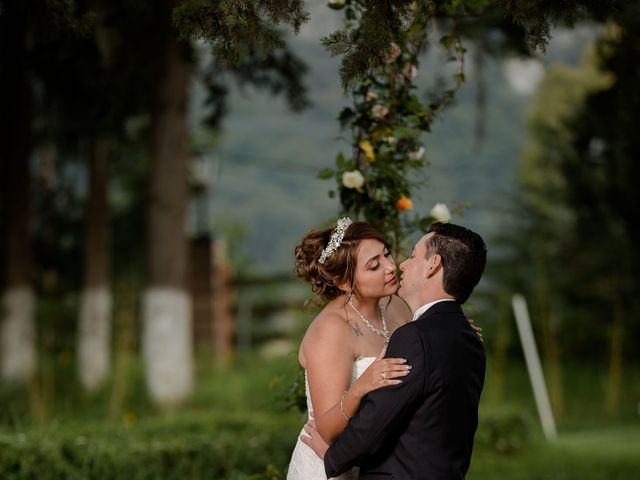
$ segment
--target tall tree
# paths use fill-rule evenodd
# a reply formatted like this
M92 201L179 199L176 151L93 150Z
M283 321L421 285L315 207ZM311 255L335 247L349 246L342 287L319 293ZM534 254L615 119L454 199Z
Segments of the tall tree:
M148 259L149 278L143 301L143 350L148 388L153 398L161 404L176 404L191 392L192 384L192 346L190 298L186 290L187 244L185 229L188 194L187 171L190 154L187 115L188 92L193 66L193 51L188 38L205 38L213 47L213 53L218 65L235 68L237 74L253 83L277 89L278 84L263 73L273 70L288 74L290 79L297 80L298 74L285 71L291 62L277 62L273 53L276 48L283 47L282 35L276 28L277 23L291 23L297 28L305 17L299 0L277 0L259 3L227 0L211 2L166 0L155 4L156 23L153 32L149 32L156 40L154 62L158 68L155 103L152 110L151 133L152 167L149 198L148 229L149 254ZM210 81L214 94L223 95L225 90L217 78ZM225 111L220 99L216 99L216 115ZM243 76L241 69L250 65ZM292 94L289 99L299 98Z
M0 373L5 380L26 382L33 374L36 366L34 308L34 292L32 280L31 224L32 220L31 202L30 159L33 146L31 132L33 97L28 60L28 18L26 7L19 2L4 2L3 11L0 15L0 159L1 166L4 220L3 230L6 240L2 297L2 316L0 320Z
M161 67L155 95L155 105L152 111L151 140L151 153L152 157L148 219L148 284L143 301L143 348L147 383L152 397L162 403L176 403L185 397L192 389L192 347L190 298L186 288L186 276L188 247L185 229L188 194L187 173L190 152L187 125L188 92L192 66L190 43L179 41L171 26L171 12L175 2L162 1L158 5L157 51Z
M38 75L42 80L42 122L47 126L40 135L56 148L59 165L73 163L78 168L84 166L87 172L87 191L84 212L84 252L82 266L82 287L77 334L78 372L81 383L88 390L94 390L103 384L109 373L111 353L111 310L112 300L111 277L111 222L108 198L111 160L122 150L121 145L127 143L125 126L128 119L147 111L149 103L148 85L151 75L143 62L138 61L139 49L131 49L130 44L140 45L140 24L144 12L137 11L126 2L93 0L82 3L85 9L89 9L92 21L81 35L59 35L33 54L37 59ZM78 165L77 158L86 160Z
M627 339L636 337L640 327L638 322L640 257L634 248L638 230L637 210L640 206L635 180L638 176L637 156L640 149L634 120L640 112L635 86L640 79L640 71L632 60L638 55L638 24L640 1L629 2L612 16L595 45L589 49L581 67L573 68L556 65L549 69L534 100L529 120L530 141L521 160L522 207L518 212L519 224L512 235L515 258L519 259L518 266L511 268L520 272L520 284L536 299L534 315L541 320L546 356L552 366L551 381L562 378L554 371L553 364L558 362L559 344L567 355L606 362L609 370L605 409L610 414L616 414L622 390L623 369ZM603 349L603 331L607 332L608 349Z
M640 53L640 1L627 1L607 26L596 45L596 64L599 71L610 80L609 87L594 92L587 97L582 113L573 126L575 157L568 157L562 168L563 175L576 179L568 184L568 202L576 215L576 233L591 255L580 260L579 267L593 279L593 294L603 300L602 313L608 327L609 339L608 369L609 373L605 409L607 413L614 414L618 411L623 383L623 358L633 345L627 344L627 338L635 338L640 328L638 320L640 285L640 258L635 247L640 239L637 213L640 206L640 196L636 184L640 174L640 167L637 161L640 150L640 141L636 133L637 119L640 114L640 100L637 93L640 71L635 60Z
M110 283L110 220L108 202L108 185L110 161L114 150L113 140L106 138L93 140L90 147L89 184L85 221L86 225L85 232L84 274L77 342L79 378L83 386L88 390L94 390L104 383L110 370L112 291Z

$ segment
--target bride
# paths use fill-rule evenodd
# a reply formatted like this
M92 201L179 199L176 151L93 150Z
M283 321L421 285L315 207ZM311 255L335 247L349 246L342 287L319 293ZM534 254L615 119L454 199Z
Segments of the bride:
M315 418L316 428L326 443L330 443L344 430L350 417L356 412L363 396L372 390L402 382L402 378L410 373L411 366L402 358L384 358L387 342L394 330L411 319L411 311L397 295L396 265L383 238L369 223L344 218L338 220L336 228L310 231L295 249L296 273L311 285L312 290L326 302L323 308L308 327L299 349L299 362L305 370L307 403L310 419ZM299 437L293 452L287 476L288 480L326 480L323 461ZM337 477L341 480L357 479L357 468Z

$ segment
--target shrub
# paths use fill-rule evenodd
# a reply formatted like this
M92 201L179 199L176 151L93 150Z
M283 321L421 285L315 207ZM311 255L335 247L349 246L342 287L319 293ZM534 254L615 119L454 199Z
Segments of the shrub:
M509 454L519 452L533 442L532 427L532 420L525 414L521 411L514 410L509 408L502 408L498 410L481 411L479 420L479 424L475 439L475 448L490 450L502 454Z

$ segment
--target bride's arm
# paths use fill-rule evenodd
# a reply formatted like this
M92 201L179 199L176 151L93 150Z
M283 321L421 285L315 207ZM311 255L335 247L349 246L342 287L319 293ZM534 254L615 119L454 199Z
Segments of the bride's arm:
M325 318L306 337L303 345L307 374L317 429L326 442L331 443L345 428L349 418L355 414L364 395L370 391L388 385L394 385L401 382L400 378L409 373L403 359L383 359L384 349L378 358L353 385L349 386L351 379L354 357L354 343L356 331L339 316L334 318ZM386 379L380 374L384 372Z
M339 402L343 392L348 389L352 374L354 350L353 343L351 336L355 334L340 316L327 316L312 327L305 337L302 347L304 354L313 412L318 429L325 440L330 442L346 425L346 420L342 415L339 409Z

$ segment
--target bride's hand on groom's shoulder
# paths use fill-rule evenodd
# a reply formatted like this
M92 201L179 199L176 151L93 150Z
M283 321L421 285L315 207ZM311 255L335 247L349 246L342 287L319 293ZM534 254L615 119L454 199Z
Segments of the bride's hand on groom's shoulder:
M361 398L369 392L385 386L396 385L402 383L402 379L411 372L411 366L406 364L406 359L402 358L384 358L387 347L386 343L376 359L349 389L351 394Z
M477 334L481 341L484 341L482 331L484 330L480 327L475 325L473 319L467 319L470 325L475 332Z
M307 422L304 427L304 430L307 435L301 435L300 440L307 445L322 459L323 459L326 452L328 448L328 444L324 441L320 434L317 430L315 420L312 419Z

